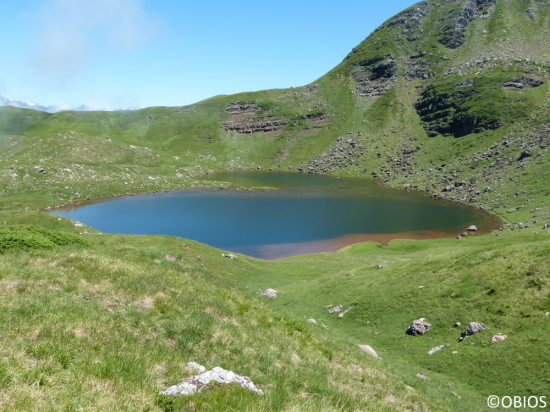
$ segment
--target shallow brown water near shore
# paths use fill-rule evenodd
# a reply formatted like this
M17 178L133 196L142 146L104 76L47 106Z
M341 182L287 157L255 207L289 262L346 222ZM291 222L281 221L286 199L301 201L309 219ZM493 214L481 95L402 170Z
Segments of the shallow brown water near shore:
M76 220L82 217L85 224L105 232L129 234L165 234L196 240L224 250L241 253L264 259L273 259L309 253L334 251L348 245L370 240L386 243L392 239L418 239L455 237L471 225L479 227L477 234L486 233L501 226L499 220L483 211L445 201L431 199L420 192L391 189L377 184L370 179L344 178L283 172L218 172L204 179L229 182L242 187L274 187L282 189L270 191L195 189L108 199L76 207L70 207L53 212Z

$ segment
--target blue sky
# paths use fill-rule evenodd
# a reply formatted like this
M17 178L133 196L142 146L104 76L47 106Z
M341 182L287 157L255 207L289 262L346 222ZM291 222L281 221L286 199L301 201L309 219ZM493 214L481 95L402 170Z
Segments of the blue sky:
M4 0L0 17L0 95L13 99L35 101L43 105L85 104L92 108L143 107L158 105L171 106L190 104L215 95L303 85L314 81L342 61L347 53L387 19L416 2L401 0L386 2L365 0L315 1L308 0L268 2L264 1L110 0Z

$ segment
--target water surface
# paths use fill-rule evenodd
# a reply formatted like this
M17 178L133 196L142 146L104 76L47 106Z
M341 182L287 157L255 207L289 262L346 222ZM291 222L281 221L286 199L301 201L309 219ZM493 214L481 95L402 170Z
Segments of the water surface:
M438 201L423 197L423 193L386 188L369 179L347 178L285 172L218 172L204 179L229 182L245 187L271 186L283 189L270 191L195 189L112 198L52 212L76 220L82 219L85 224L105 232L128 234L155 234L172 235L195 240L222 249L265 259L271 259L300 254L334 250L347 245L367 240L386 241L397 238L429 238L454 236L465 231L468 226L475 225L484 233L499 226L499 221L482 211L445 201Z

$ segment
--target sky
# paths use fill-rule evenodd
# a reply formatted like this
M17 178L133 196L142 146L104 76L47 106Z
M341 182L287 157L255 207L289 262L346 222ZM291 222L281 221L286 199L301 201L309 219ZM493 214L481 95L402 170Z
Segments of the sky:
M0 95L11 99L37 102L43 105L85 105L93 109L188 105L216 95L305 85L311 83L339 64L348 53L384 21L416 2L409 0L376 1L368 0L294 0L264 1L112 0L0 0L3 9L0 15Z

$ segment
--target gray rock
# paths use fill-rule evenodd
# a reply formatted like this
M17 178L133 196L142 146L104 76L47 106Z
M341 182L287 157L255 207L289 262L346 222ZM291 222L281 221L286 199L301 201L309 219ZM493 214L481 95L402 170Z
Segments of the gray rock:
M406 333L413 336L423 335L424 334L431 328L431 324L427 323L424 318L420 318L420 319L413 321L407 330Z
M379 264L378 267L378 269L381 269L386 267L389 265L383 264Z
M234 259L235 259L238 257L232 254L223 254L221 255L227 258Z
M472 226L469 226L467 230L470 231L476 231L478 230L476 226L474 225L470 225Z
M347 312L352 308L350 307L343 312L338 315L338 318L343 318Z
M472 336L482 331L487 329L487 328L484 324L477 322L471 322L466 329L464 333L463 331L459 340L462 341L468 337Z
M454 327L460 327L461 326L461 322L456 322L454 325Z
M316 320L312 318L306 320L311 323L317 324Z
M434 354L434 353L439 351L445 347L445 345L441 345L433 348L429 351L428 350L428 355L430 355Z
M266 296L269 298L276 298L278 293L276 290L269 288L264 290L263 291L262 296Z
M424 375L422 375L418 373L417 374L416 376L422 379L426 380L430 380L430 378Z
M512 213L516 211L516 209L514 208L512 208L508 210L507 209L507 213Z
M340 312L342 310L342 306L340 305L337 306L329 310L328 313L331 314L336 312Z
M518 225L519 229L523 229L527 226L523 223L522 222L518 223Z

